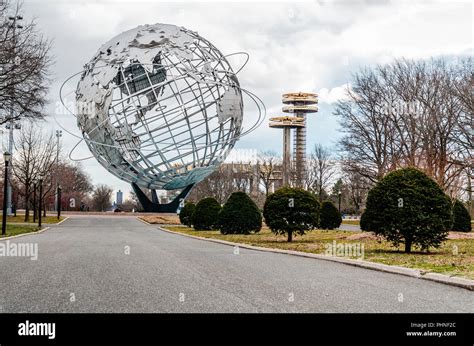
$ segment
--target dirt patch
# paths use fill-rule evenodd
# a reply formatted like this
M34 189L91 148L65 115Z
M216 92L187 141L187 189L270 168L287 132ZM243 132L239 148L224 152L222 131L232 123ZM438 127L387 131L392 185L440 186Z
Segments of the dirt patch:
M371 232L364 232L360 233L357 233L349 236L344 239L349 240L366 240L364 239L371 240L381 240L382 238L378 236Z
M174 214L154 214L152 215L140 216L141 219L149 223L154 224L165 224L176 225L180 224L179 217L178 215Z
M364 232L360 233L357 233L350 236L345 237L346 240L375 240L379 241L383 239L383 238L375 235L374 233L370 232ZM474 239L474 232L449 232L447 239Z
M474 232L449 232L447 239L474 239Z

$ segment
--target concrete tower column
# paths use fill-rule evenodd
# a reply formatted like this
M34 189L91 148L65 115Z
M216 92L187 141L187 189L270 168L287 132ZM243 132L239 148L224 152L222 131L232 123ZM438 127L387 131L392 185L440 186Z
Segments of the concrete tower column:
M302 121L304 125L303 127L299 127L295 129L295 173L296 182L295 183L296 186L302 188L304 184L304 181L306 169L306 128L305 124L306 120L305 117L305 113L301 114L297 114L297 116L305 119Z
M283 94L283 102L285 105L282 110L286 113L291 113L292 115L283 116L270 118L270 128L283 128L283 147L282 180L283 186L291 185L294 178L294 185L302 188L304 184L304 180L306 171L306 114L317 112L317 107L312 105L317 104L317 94L311 93L305 93L299 92L297 93L291 93ZM293 163L291 156L291 129L295 129L294 133L293 154ZM292 174L294 169L295 175Z
M285 127L283 131L283 160L282 167L282 182L284 186L286 186L290 184L291 158L291 128L289 127Z

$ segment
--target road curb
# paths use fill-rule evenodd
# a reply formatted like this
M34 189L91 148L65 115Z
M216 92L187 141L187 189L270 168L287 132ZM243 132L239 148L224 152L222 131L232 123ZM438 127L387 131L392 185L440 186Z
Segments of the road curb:
M285 254L290 255L317 259L349 265L377 271L407 276L419 279L427 280L458 287L474 291L474 280L458 277L453 277L436 273L426 273L417 269L389 265L361 260L356 260L339 257L317 254L303 252L291 250L287 250L268 248L233 242L217 239L200 237L179 232L172 231L168 229L158 226L158 229L165 232L179 235L196 239L218 243L230 246L236 246L243 248L259 251Z
M59 225L68 220L70 217L64 217L66 218L61 221L57 223L53 224L50 225Z
M0 241L8 240L25 236L32 235L40 234L44 232L49 229L51 228L48 226L41 230L34 232L30 232L21 234L8 237L2 238L0 238Z
M142 222L148 225L154 225L142 219L138 216L136 216L136 220L137 219Z

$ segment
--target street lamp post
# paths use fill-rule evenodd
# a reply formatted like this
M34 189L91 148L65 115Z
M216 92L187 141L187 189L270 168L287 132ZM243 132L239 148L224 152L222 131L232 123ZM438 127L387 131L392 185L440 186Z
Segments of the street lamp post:
M341 191L339 191L338 194L338 205L339 213L341 213Z
M11 156L11 155L8 151L4 153L5 170L4 183L4 192L3 205L2 226L2 235L4 236L6 233L6 225L7 207L7 203L8 183L8 169L9 163Z
M61 186L58 186L57 191L57 217L58 221L60 219L61 209L61 194L62 190Z
M56 210L60 213L59 208L60 210L60 202L58 192L59 194L59 161L60 143L60 139L62 136L62 130L56 130L57 145L56 146L56 187L57 191L56 198Z
M39 228L41 228L42 218L42 194L43 192L42 187L43 179L41 176L39 179L39 200L38 217L38 224Z
M33 222L36 222L37 212L37 203L36 199L37 199L36 195L37 187L37 182L35 179L33 182Z

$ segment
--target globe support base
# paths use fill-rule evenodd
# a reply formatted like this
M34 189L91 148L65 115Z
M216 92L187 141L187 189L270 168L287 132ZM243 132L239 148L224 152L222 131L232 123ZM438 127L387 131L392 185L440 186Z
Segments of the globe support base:
M164 204L160 204L156 195L156 191L152 189L152 201L148 198L138 185L132 182L131 184L134 191L139 201L143 208L143 212L166 213L176 213L182 200L185 199L190 192L194 185L194 184L189 185L177 196L176 196L174 200L169 203Z

